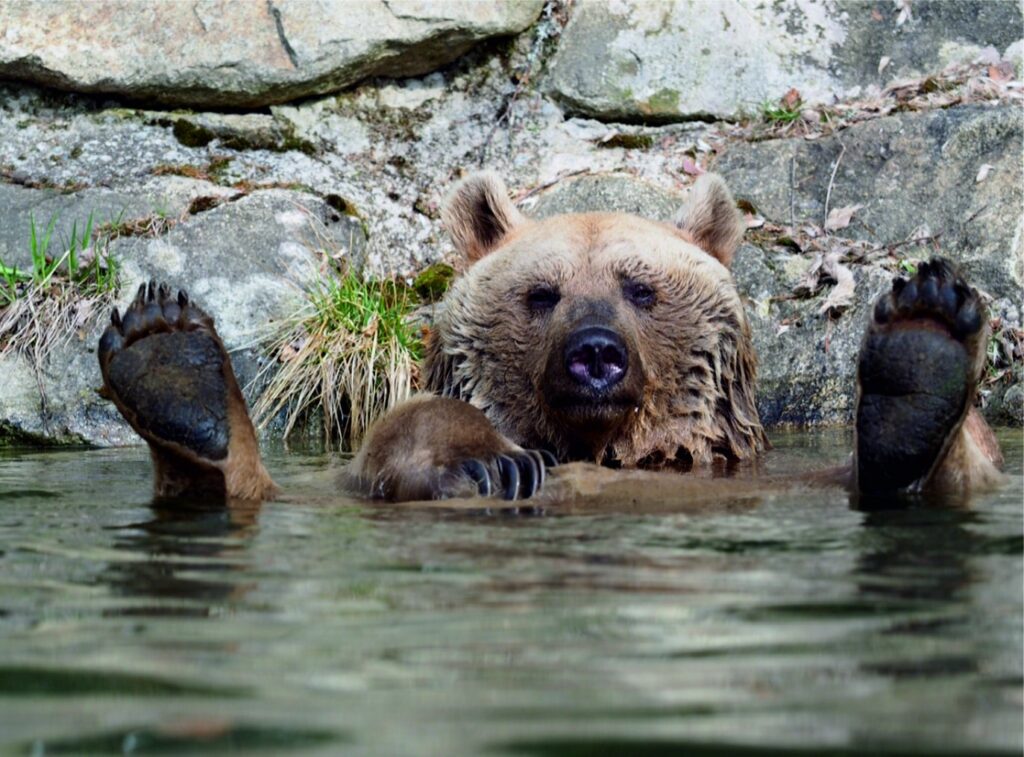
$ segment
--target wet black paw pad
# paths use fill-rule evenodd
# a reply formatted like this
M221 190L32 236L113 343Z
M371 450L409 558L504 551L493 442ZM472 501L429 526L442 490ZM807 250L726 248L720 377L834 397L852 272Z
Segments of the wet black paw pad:
M99 357L107 388L133 416L138 429L156 440L178 444L207 459L222 460L227 456L229 439L228 410L228 388L224 367L227 359L208 315L192 303L184 292L172 297L169 289L151 282L140 287L138 294L122 316L115 310L100 342Z
M972 358L964 342L978 333L984 322L984 309L976 291L969 287L945 260L935 259L922 265L914 278L895 280L892 291L877 302L873 322L861 351L858 366L860 397L856 417L858 485L862 491L894 491L911 487L928 475L964 414L971 384Z

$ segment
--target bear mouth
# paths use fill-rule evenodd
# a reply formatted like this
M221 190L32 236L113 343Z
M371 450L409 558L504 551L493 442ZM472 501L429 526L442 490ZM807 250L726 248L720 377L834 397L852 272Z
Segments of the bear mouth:
M637 412L640 402L634 397L626 395L612 396L600 396L563 393L550 398L548 403L552 410L564 421L576 426L587 424L602 426L620 422L626 415Z

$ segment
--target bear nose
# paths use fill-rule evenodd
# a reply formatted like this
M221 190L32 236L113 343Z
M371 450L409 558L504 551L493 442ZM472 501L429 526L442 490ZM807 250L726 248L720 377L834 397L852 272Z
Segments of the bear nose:
M575 381L599 392L605 391L620 382L626 374L628 367L628 353L624 343L617 333L608 328L591 326L580 329L572 333L567 341L565 352L565 364L568 373Z

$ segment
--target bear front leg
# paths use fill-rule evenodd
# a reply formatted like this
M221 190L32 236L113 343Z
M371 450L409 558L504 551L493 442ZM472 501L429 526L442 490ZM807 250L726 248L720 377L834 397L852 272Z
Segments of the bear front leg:
M277 489L261 462L256 435L226 352L210 317L181 292L174 298L166 287L151 283L142 286L122 317L115 308L97 351L104 383L101 394L113 402L127 422L149 445L154 464L155 492L159 498L201 494L231 499L261 500L273 496Z
M496 496L509 500L530 498L543 485L547 467L555 464L555 458L546 451L524 450L498 432L481 410L463 401L429 395L419 395L394 408L371 427L362 446L345 473L345 485L356 493L392 501L432 500L453 497Z
M879 299L859 357L854 476L856 490L865 494L932 491L963 492L990 486L999 480L1000 453L994 435L972 406L983 363L988 331L985 310L976 290L970 287L947 261L937 258L922 265L913 279L895 279L892 291Z

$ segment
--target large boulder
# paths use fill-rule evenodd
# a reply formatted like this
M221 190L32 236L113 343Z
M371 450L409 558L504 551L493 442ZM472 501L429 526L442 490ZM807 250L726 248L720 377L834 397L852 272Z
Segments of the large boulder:
M23 80L77 92L107 93L182 105L219 107L257 107L338 90L369 76L409 76L425 73L457 58L478 41L494 36L516 34L531 25L540 13L544 0L508 0L427 2L423 0L273 0L265 3L224 0L141 3L130 0L0 0L0 77Z
M361 224L312 194L278 189L224 196L218 187L193 187L199 202L190 204L174 225L150 231L141 218L120 212L116 193L91 192L63 196L42 190L4 187L8 199L0 229L28 228L31 209L54 208L66 228L73 216L91 213L99 220L109 211L118 213L120 224L141 230L139 236L120 236L109 243L109 252L121 268L121 286L115 303L122 308L131 300L138 285L153 278L189 292L215 319L243 388L251 385L264 359L257 343L270 324L296 311L302 305L306 287L318 276L318 249L343 257L357 253L356 246L365 243ZM137 441L110 403L99 398L94 391L101 383L95 351L107 314L96 312L39 364L28 355L11 352L0 358L0 437L67 443L119 444ZM144 208L148 199L141 197L136 202Z
M856 390L856 365L863 336L870 321L875 299L891 285L892 274L875 266L857 266L852 271L855 281L853 302L839 317L833 317L821 312L823 301L830 291L829 286L812 298L792 298L791 291L810 261L804 256L767 251L753 244L743 244L733 262L733 275L745 301L758 361L758 409L762 422L769 426L835 425L852 423Z
M906 113L865 122L819 140L794 139L732 144L714 165L726 179L738 199L749 201L766 218L784 224L809 222L824 225L826 200L830 209L861 205L843 235L884 245L901 243L895 254L927 254L906 245L908 239L937 235L936 242L942 254L959 262L973 282L996 297L1014 298L1020 304L1024 274L1022 146L1024 142L1024 113L1016 104L997 107L966 106L918 113Z
M900 22L900 10L891 2L852 0L780 0L770 3L759 0L718 0L714 3L685 0L579 0L552 62L547 91L573 113L606 120L655 122L734 117L757 110L761 101L776 101L793 86L810 102L827 101L856 87L880 84L977 55L982 48L994 45L1000 52L1024 35L1020 4L1011 0L973 0L913 2L911 14Z

